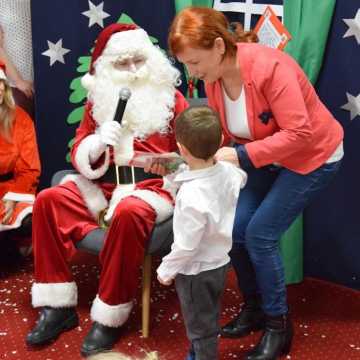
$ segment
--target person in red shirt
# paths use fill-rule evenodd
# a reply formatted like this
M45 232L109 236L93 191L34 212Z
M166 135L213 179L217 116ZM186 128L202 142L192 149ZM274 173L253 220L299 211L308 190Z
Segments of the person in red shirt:
M33 122L29 115L21 108L15 105L10 86L5 73L5 64L0 61L0 200L0 232L20 228L26 222L29 227L31 223L30 219L40 174L40 164L35 131Z
M279 238L308 204L332 179L338 170L343 156L343 130L318 97L313 87L300 67L290 56L278 50L257 44L254 34L244 32L238 24L230 24L222 13L213 9L197 7L188 7L178 14L172 23L168 39L171 53L186 66L191 76L204 80L209 105L219 112L225 137L233 146L223 146L216 155L217 159L231 162L248 171L248 181L238 200L233 232L233 246L230 255L245 302L239 316L224 327L221 332L223 337L240 337L260 328L264 331L259 343L244 357L249 360L271 360L290 351L293 335L293 330L288 311L283 263L280 256Z

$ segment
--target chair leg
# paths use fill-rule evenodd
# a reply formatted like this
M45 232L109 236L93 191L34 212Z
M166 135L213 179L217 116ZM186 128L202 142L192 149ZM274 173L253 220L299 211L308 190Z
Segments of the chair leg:
M142 334L145 339L149 336L149 329L150 307L150 303L151 281L151 263L152 259L150 254L146 254L144 260L143 266L142 287Z

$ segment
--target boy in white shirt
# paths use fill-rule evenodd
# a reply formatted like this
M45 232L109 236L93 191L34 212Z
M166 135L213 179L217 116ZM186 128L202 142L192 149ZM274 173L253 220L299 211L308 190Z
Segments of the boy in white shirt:
M174 240L170 254L164 257L161 264L157 270L159 283L170 286L174 278L188 337L191 343L191 351L186 359L207 360L218 360L218 344L220 301L224 286L227 267L230 260L228 253L232 246L232 233L235 211L240 189L245 185L247 176L244 171L227 162L215 162L214 157L223 139L218 115L207 106L187 108L177 119L175 126L175 135L181 155L188 165L189 169L178 173L172 181L180 186L176 199L173 222Z

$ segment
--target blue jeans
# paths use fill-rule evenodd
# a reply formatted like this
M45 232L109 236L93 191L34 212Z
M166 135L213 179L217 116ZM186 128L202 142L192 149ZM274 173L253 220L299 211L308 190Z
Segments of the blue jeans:
M308 204L322 189L328 185L340 167L341 160L334 163L326 164L306 175L299 174L284 168L269 167L248 170L248 183L240 193L237 205L233 231L233 247L230 253L231 261L236 273L240 289L246 299L260 294L264 312L271 317L286 314L288 310L287 305L284 269L279 248L279 240L281 236Z

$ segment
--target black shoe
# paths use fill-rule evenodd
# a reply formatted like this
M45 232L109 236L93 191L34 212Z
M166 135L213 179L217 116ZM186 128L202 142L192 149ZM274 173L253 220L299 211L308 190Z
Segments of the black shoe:
M120 327L112 327L106 326L96 322L94 322L90 330L86 336L81 347L81 355L85 357L99 353L107 350L111 350L113 346L117 341L120 335Z
M57 338L60 333L78 326L78 316L74 308L59 308L45 307L40 311L40 315L36 325L32 330L26 337L26 343L29 345L41 345L46 343Z
M254 297L246 300L238 316L233 320L228 323L222 328L220 332L222 337L231 338L235 338L242 337L248 335L252 331L257 331L265 328L265 314L261 308L260 301L258 297Z
M245 360L277 360L281 355L286 355L290 352L293 336L293 327L288 315L283 315L276 317L267 317L265 330L257 346L246 354Z

